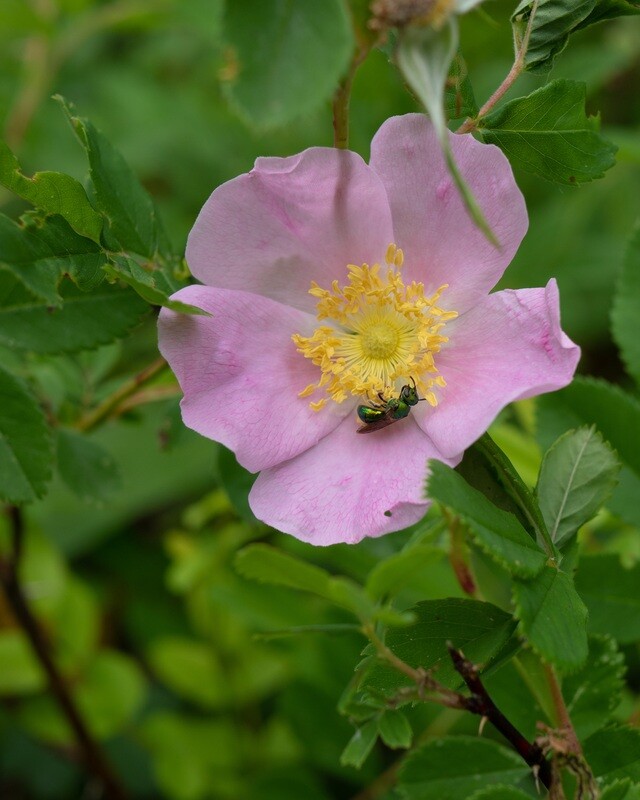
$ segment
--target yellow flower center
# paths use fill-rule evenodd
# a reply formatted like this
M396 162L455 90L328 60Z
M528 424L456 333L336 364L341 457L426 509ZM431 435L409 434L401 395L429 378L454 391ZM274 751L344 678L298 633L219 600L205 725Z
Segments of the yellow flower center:
M382 270L379 264L348 265L348 284L341 287L336 279L330 290L321 288L313 281L309 291L317 300L317 320L329 320L331 324L319 325L309 338L295 333L292 338L299 352L320 368L321 375L318 381L302 390L298 396L306 397L323 388L328 395L310 403L311 408L318 411L330 399L340 404L350 395L378 404L380 395L386 400L398 396L401 388L413 381L420 395L434 407L438 402L433 388L445 386L445 381L436 368L434 356L448 338L440 333L447 321L457 317L457 312L444 310L436 304L447 285L442 285L432 296L425 296L423 283L404 284L401 273L404 258L402 250L391 244L386 252L386 270Z

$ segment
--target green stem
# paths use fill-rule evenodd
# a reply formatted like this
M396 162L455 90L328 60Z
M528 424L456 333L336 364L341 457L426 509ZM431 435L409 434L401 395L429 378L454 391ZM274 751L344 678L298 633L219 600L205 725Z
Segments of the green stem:
M140 372L125 382L94 409L79 419L75 426L77 430L86 433L94 429L116 411L123 403L127 399L137 392L141 386L147 383L161 372L169 367L163 358L159 358Z
M582 748L579 740L572 723L562 692L560 681L553 666L549 665L545 665L545 673L554 707L556 725L564 730L567 735L567 743L571 752L578 756L583 756Z
M340 83L334 95L332 104L334 136L334 147L338 149L347 149L349 145L349 109L352 86L357 70L366 58L374 45L375 41L363 41L357 47L352 58L347 74Z
M421 684L425 673L412 667L397 656L387 647L374 630L373 626L368 624L363 627L363 632L376 648L376 652L380 658L388 663L397 670L408 677L417 684Z
M444 507L442 507L442 514L447 523L450 541L449 556L450 563L460 587L464 593L471 597L477 598L478 590L469 559L469 550L465 528L459 517L452 514Z
M542 543L550 559L556 560L556 550L539 507L531 492L515 469L506 455L495 443L486 432L473 446L499 473L506 489L518 505L532 526L538 541Z
M32 119L48 89L54 70L52 64L52 37L48 29L54 23L57 12L55 4L49 0L34 0L31 4L41 23L43 32L36 33L25 42L23 54L23 64L21 85L8 114L5 126L5 138L12 150L17 150L21 144Z
M501 84L479 110L475 118L469 118L459 127L456 133L467 133L477 129L479 121L495 106L511 87L524 69L525 59L528 47L534 19L537 11L539 0L534 0L525 33L516 54L515 60L509 72Z

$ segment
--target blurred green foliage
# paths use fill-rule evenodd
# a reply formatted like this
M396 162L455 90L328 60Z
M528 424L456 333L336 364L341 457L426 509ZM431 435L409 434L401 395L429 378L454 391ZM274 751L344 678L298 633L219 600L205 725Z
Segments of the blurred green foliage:
M251 581L234 569L235 553L248 543L267 541L282 552L366 585L371 598L394 597L396 610L428 601L464 602L449 559L446 539L430 522L382 539L318 550L267 529L253 518L245 500L252 478L237 466L231 453L181 427L175 386L167 380L85 439L61 430L55 439L59 471L46 498L30 507L22 579L86 719L135 798L291 800L356 797L398 759L393 746L405 746L413 729L426 739L451 733L475 733L475 720L432 706L407 706L403 718L381 715L340 760L354 727L335 710L339 699L353 720L363 709L347 691L363 645L344 602L332 606L330 592L298 595L285 586ZM61 94L114 143L155 201L178 253L203 202L218 184L250 169L256 156L285 155L332 142L330 95L348 60L352 39L347 8L335 0L336 17L317 6L316 50L285 39L270 70L262 67L269 44L247 41L246 15L265 13L261 3L235 0L212 0L4 0L0 5L0 123L25 175L55 169L84 182L88 164L52 94ZM583 348L582 372L629 386L610 333L609 316L625 247L640 209L640 18L628 17L579 30L555 62L550 78L586 82L588 114L601 115L601 132L618 147L617 166L580 188L552 184L516 168L516 177L527 198L531 229L501 285L538 287L554 275L560 284L564 328ZM594 715L638 718L639 631L612 629L613 621L640 608L637 492L640 415L635 398L585 379L554 398L520 405L500 419L494 434L530 484L535 481L541 450L569 427L595 423L618 452L624 468L610 507L585 528L586 556L576 584L590 612L589 634L616 634L628 665L628 686L621 706L621 654L611 640L598 637L589 657L594 663L568 678L574 718L602 775L610 769L597 738ZM0 598L0 794L10 800L67 800L85 795L86 777L65 754L71 734L47 692L44 676L5 602ZM50 359L31 347L25 357L39 395L59 420L73 419L78 408L87 412L156 356L155 321L147 317L122 342ZM471 85L464 101L483 103L509 70L512 59L510 18L515 3L496 0L461 20L461 49ZM417 108L385 53L376 49L356 74L351 104L351 147L366 157L373 134L385 118ZM529 736L548 711L538 679L539 660L529 651L486 679L499 705ZM474 771L490 761L500 772L505 800L534 792L526 768L490 734L488 742L446 739L453 756ZM57 300L46 274L39 285L40 306L28 317L0 318L0 366L20 372L24 366L10 339L20 327L28 332ZM506 579L484 551L473 549L474 568L486 583L486 599L505 607ZM279 85L304 55L318 65L317 85L310 95L294 85L282 111ZM138 322L144 307L132 293L115 320L111 305L101 305L104 315L125 332ZM413 759L402 778L407 792L441 756L427 741L424 759ZM526 74L506 96L510 101L544 86L544 76ZM28 206L0 188L0 208L14 219ZM638 752L634 733L622 728L615 733L620 752ZM279 3L284 18L264 20L281 32L295 4ZM636 347L622 345L630 373L637 377ZM616 330L631 324L629 304L620 303ZM508 616L495 649L504 646L515 622ZM31 410L15 383L15 399L26 418ZM253 69L265 84L242 84ZM80 484L67 464L83 464ZM1 521L0 547L6 547L8 525ZM122 290L104 283L106 299ZM74 351L100 342L70 342ZM382 786L367 797L390 797ZM627 270L622 287L638 283ZM36 489L45 478L35 467ZM542 654L555 644L537 642Z

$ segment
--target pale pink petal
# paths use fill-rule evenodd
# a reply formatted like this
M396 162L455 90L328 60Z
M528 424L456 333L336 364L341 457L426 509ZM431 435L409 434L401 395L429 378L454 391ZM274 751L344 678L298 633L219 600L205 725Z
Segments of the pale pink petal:
M297 352L290 335L296 331L308 336L317 323L310 315L258 295L200 286L189 286L175 294L174 298L211 312L211 317L180 314L162 308L159 323L159 347L176 375L183 391L182 414L185 424L205 436L222 443L234 451L240 463L251 471L257 471L291 458L311 447L337 426L344 415L355 416L354 405L347 402L339 406L333 403L316 413L309 408L309 398L298 398L297 393L319 378L319 369Z
M313 280L326 289L335 278L345 284L348 264L372 263L383 260L388 244L394 240L391 217L385 190L379 178L357 154L332 148L312 148L290 158L259 158L251 172L230 181L216 189L203 207L189 236L186 257L193 274L205 284L261 294L298 308L313 312L317 301L307 293Z
M443 455L451 456L464 450L486 430L501 410L510 402L559 389L570 383L580 357L580 349L561 331L558 289L554 279L544 288L502 291L491 295L467 313L447 325L448 342L436 357L436 364L448 385L439 391L439 405L431 409L427 403L419 403L414 412L415 418Z
M423 281L429 293L445 283L450 286L441 299L443 307L461 312L472 306L493 288L512 259L527 229L528 221L524 200L514 180L509 162L497 147L480 143L470 135L450 135L451 148L457 165L500 245L499 249L492 245L470 217L445 164L434 129L426 117L418 113L390 118L384 123L374 138L371 147L371 166L381 177L386 187L392 212L396 243L405 253L405 279Z
M365 537L376 537L405 527L418 521L424 514L428 506L424 490L428 459L438 455L433 445L410 417L381 430L366 434L356 434L358 424L354 413L348 417L316 446L290 461L261 472L249 495L250 506L257 517L272 526L315 545L358 542ZM454 465L459 458L447 462Z

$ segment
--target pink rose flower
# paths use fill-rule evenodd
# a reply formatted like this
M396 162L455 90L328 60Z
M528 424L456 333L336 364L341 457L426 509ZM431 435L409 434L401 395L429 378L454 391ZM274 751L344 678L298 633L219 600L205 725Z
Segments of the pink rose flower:
M242 466L259 474L248 499L256 516L275 528L317 545L356 541L404 528L420 519L430 503L424 495L427 459L435 458L453 466L508 403L563 387L570 382L581 353L560 328L558 289L553 279L546 287L489 294L517 250L528 226L526 207L507 160L497 147L479 143L471 135L451 135L451 151L501 246L496 249L471 220L448 173L433 129L425 116L414 114L387 119L373 139L369 166L356 153L317 147L287 158L258 158L253 170L217 188L204 206L189 237L186 257L193 273L203 284L183 288L173 297L210 312L211 316L187 316L163 309L159 320L160 350L173 368L183 390L182 415L186 425L233 450ZM414 383L421 399L403 420L361 436L357 405L383 406Z

